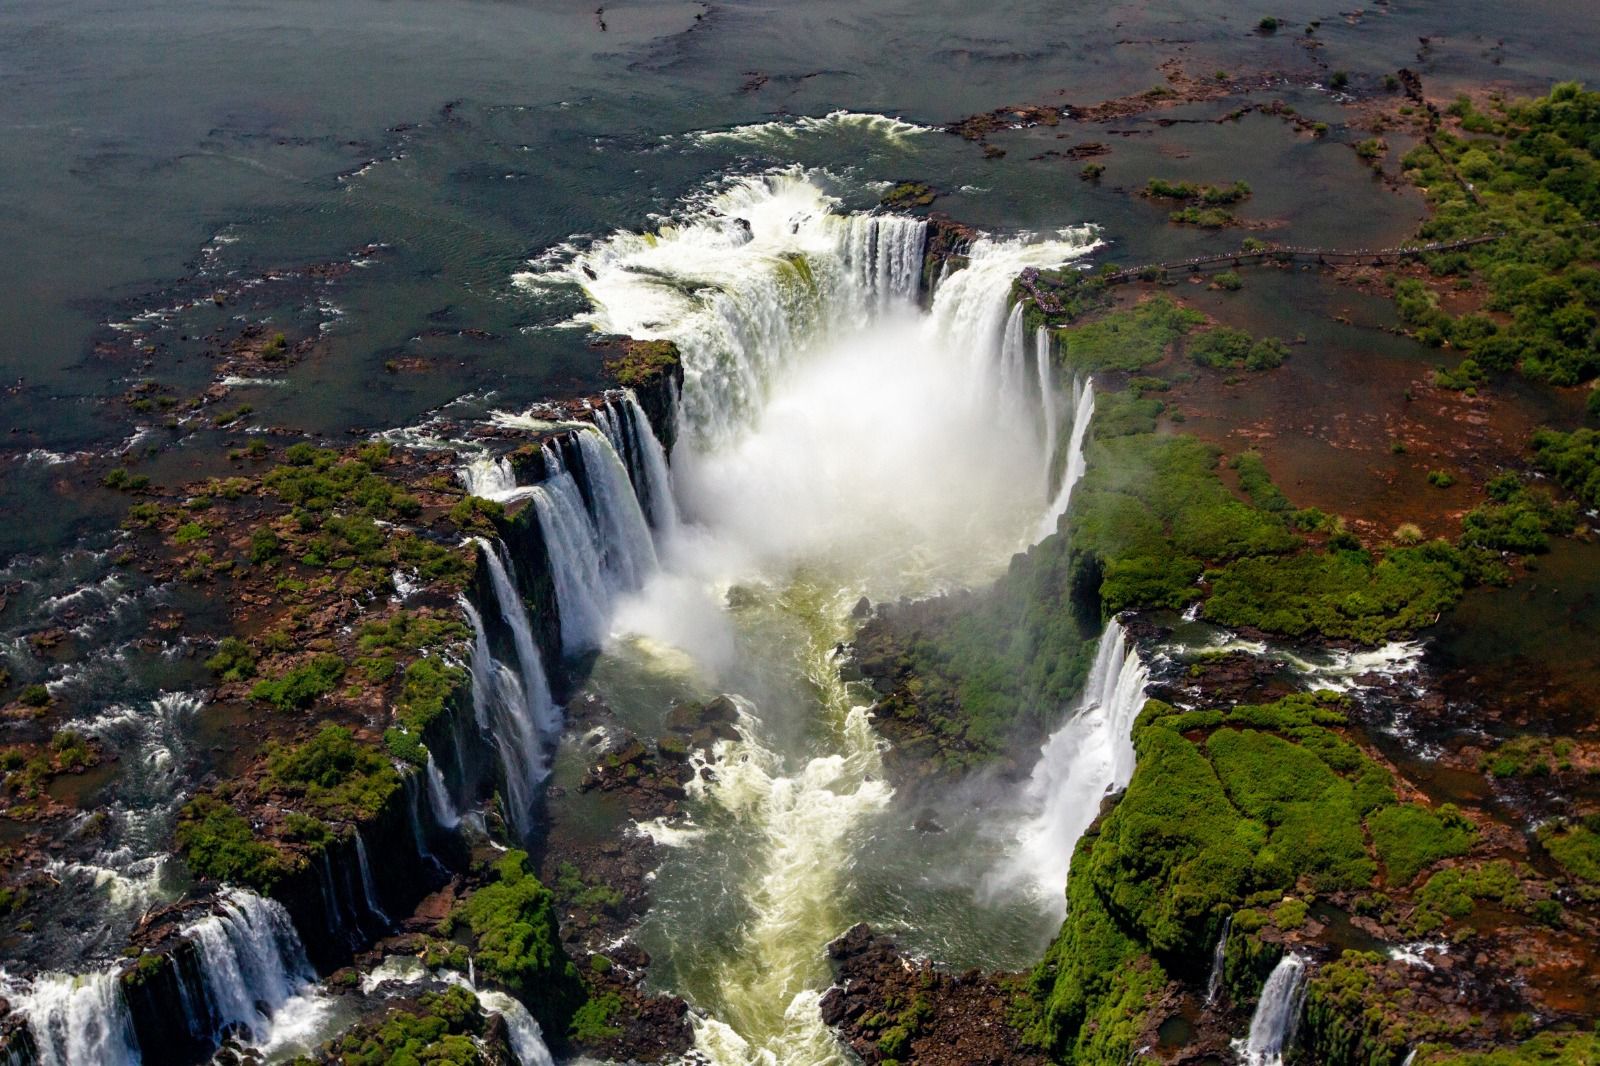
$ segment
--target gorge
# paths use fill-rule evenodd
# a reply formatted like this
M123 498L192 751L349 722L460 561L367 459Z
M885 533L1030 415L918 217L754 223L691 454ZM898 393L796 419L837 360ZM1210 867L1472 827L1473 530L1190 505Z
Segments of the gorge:
M1595 722L1596 466L1598 95L1551 79L1582 59L1534 45L1488 10L1278 14L1245 28L1171 4L1086 15L1073 51L967 12L890 18L926 51L936 24L953 44L909 60L879 10L774 13L759 28L744 5L475 13L449 9L488 40L541 21L526 78L550 104L516 105L489 72L429 118L357 143L272 113L248 136L213 118L199 165L250 169L277 190L256 216L215 228L183 277L97 308L89 367L115 369L115 392L89 406L20 378L4 495L14 514L0 585L0 1049L10 1063L941 1063L1404 1066L1591 1062L1600 1005ZM737 40L772 60L817 47L849 69L754 70ZM360 157L320 179L294 177L295 157ZM868 25L899 71L833 34ZM250 15L215 39L242 44L261 32ZM64 413L41 429L18 396ZM1356 249L1318 263L1297 247Z

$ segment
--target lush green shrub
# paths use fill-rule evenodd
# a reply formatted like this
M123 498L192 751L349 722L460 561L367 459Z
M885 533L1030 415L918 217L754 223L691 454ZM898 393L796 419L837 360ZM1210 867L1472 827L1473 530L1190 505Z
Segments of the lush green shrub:
M1164 295L1157 295L1130 308L1109 313L1094 321L1078 325L1060 334L1060 359L1070 369L1088 371L1112 369L1136 370L1159 361L1171 345L1195 325L1204 321L1203 315L1183 307Z
M1288 356L1288 346L1279 338L1254 339L1248 332L1228 327L1218 327L1195 336L1187 343L1187 351L1192 361L1203 367L1256 370L1271 369L1281 365Z
M1232 225L1237 219L1229 212L1217 207L1201 207L1192 205L1169 213L1169 221L1174 224L1194 226L1209 229L1223 228Z
M616 993L606 993L600 996L589 999L574 1012L570 1026L570 1036L574 1041L585 1044L599 1043L621 1034L621 1028L612 1024L612 1019L621 1011L623 1004L621 997Z
M1489 484L1491 501L1477 507L1463 518L1462 543L1492 550L1528 554L1548 550L1548 533L1567 534L1576 527L1577 507L1570 503L1557 503L1546 489L1522 485L1513 478L1511 482L1515 487L1505 492L1506 482L1503 478Z
M468 495L454 505L449 513L450 520L464 532L474 532L490 536L496 535L496 523L504 519L504 508L501 503L481 497Z
M1448 811L1435 812L1413 804L1386 806L1371 816L1368 823L1374 845L1390 882L1399 885L1409 884L1421 870L1441 859L1466 854L1475 837L1466 821Z
M311 739L297 745L274 745L268 748L265 787L303 798L308 806L328 816L360 821L378 814L391 794L400 787L400 778L384 754L357 741L349 728L326 725Z
M1247 626L1295 637L1315 633L1373 644L1432 623L1439 613L1456 603L1472 575L1471 562L1457 549L1441 541L1393 550L1376 563L1367 551L1336 550L1320 554L1240 558L1213 574L1212 593L1205 606L1205 616L1227 626Z
M1302 876L1328 888L1366 885L1377 867L1366 853L1354 797L1355 783L1377 767L1325 726L1344 722L1339 701L1300 694L1275 704L1183 713L1152 699L1133 728L1138 760L1128 788L1113 810L1079 840L1072 862L1066 922L1029 983L1034 1038L1060 1062L1125 1062L1167 978L1165 964L1208 957L1227 913L1236 913L1229 957L1268 916L1241 909L1246 900L1279 900ZM1295 900L1279 904L1272 915L1288 926L1305 919L1305 903Z
M446 934L463 927L472 937L473 955L481 974L522 997L547 1031L564 1032L585 997L575 968L561 945L553 894L531 873L525 852L509 851L495 863L496 879L456 906L441 927Z
M1549 824L1541 828L1539 835L1540 844L1572 875L1586 881L1600 884L1600 818L1590 818L1591 824L1579 823Z
M197 876L268 891L291 870L290 862L275 848L256 839L250 824L227 803L209 794L203 793L194 797L180 813L174 838L191 871Z
M219 675L223 681L243 681L256 673L257 655L248 643L237 637L226 637L219 643L216 653L205 661L208 668Z
M337 655L319 654L276 677L259 681L251 690L250 697L271 703L280 710L287 710L308 705L316 698L334 689L345 673L345 664Z
M1600 508L1600 431L1582 428L1568 434L1544 428L1534 434L1533 443L1536 465L1577 496L1586 508ZM1600 398L1600 390L1596 390L1591 396Z
M421 1066L426 1063L442 1066L475 1066L486 1061L474 1039L485 1030L485 1017L475 994L465 987L453 986L441 992L424 992L410 1008L392 1009L382 1021L360 1023L334 1040L327 1049L327 1060L347 1066Z

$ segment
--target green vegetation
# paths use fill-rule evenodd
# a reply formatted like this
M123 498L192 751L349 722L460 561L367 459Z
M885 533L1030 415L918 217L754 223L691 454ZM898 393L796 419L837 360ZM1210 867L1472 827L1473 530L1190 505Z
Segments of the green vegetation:
M1187 344L1188 355L1195 364L1205 367L1256 371L1277 368L1289 357L1288 344L1277 338L1254 339L1247 331L1219 326L1195 336Z
M24 687L18 695L18 702L29 707L41 708L50 704L52 698L48 689L44 684L34 683Z
M1373 843L1391 884L1408 884L1420 871L1441 859L1463 855L1469 851L1475 838L1469 823L1448 804L1437 812L1414 804L1387 807L1374 815L1369 824Z
M263 787L302 799L305 804L326 817L357 821L377 815L390 795L402 786L398 775L384 754L357 742L350 729L327 724L311 739L297 745L272 745L268 749Z
M222 799L203 793L194 797L180 812L175 838L189 868L197 876L250 887L259 891L268 891L291 870L289 862L277 849L257 839L249 823Z
M1182 307L1165 295L1157 295L1132 307L1111 312L1096 320L1060 333L1060 360L1072 370L1091 371L1113 369L1130 371L1139 369L1161 360L1169 348L1193 327L1206 321L1201 313Z
M465 532L491 536L497 536L497 523L504 520L504 508L501 503L477 496L468 495L454 505L449 513L450 520Z
M509 851L494 864L496 879L459 903L440 927L447 936L460 927L471 936L472 952L481 973L524 999L546 1031L563 1032L585 997L576 969L561 946L553 895L533 874L522 851Z
M420 502L377 473L389 458L389 445L381 442L363 447L355 458L342 459L338 451L301 443L290 446L285 453L286 462L263 475L263 484L296 511L303 531L318 527L318 516L327 516L336 510L360 512L365 517L389 520L415 517L420 511ZM351 532L358 537L371 523L352 525Z
M570 1035L573 1040L585 1044L596 1044L621 1034L621 1028L611 1024L613 1018L622 1010L623 1002L619 994L612 992L589 999L575 1010L570 1025Z
M265 701L284 711L309 705L314 699L334 689L346 671L344 661L334 654L318 654L277 676L257 682L250 692L251 698Z
M1518 370L1532 379L1565 386L1587 380L1599 373L1600 271L1592 265L1600 256L1600 230L1589 226L1600 204L1600 166L1595 157L1595 130L1600 127L1600 95L1568 82L1554 87L1548 96L1517 105L1502 105L1493 117L1473 111L1470 101L1459 101L1450 110L1463 120L1462 134L1443 129L1404 157L1407 176L1425 190L1434 215L1419 231L1420 240L1445 241L1493 233L1506 233L1506 239L1427 257L1427 264L1436 276L1472 276L1487 287L1487 308L1509 318L1503 325L1483 315L1449 316L1414 283L1395 286L1400 313L1424 340L1462 349L1482 372Z
M1540 829L1539 841L1556 861L1576 878L1600 885L1600 815L1590 815L1580 821L1548 824Z
M1185 182L1172 182L1157 178L1150 178L1143 193L1150 198L1196 201L1211 206L1237 203L1249 197L1252 191L1246 182L1236 181L1230 185L1218 186Z
M1171 223L1181 225L1192 225L1200 228L1213 229L1223 228L1235 224L1236 220L1232 213L1220 208L1191 205L1169 213L1168 219Z
M468 682L468 674L463 668L443 664L435 658L418 658L406 668L399 698L395 707L398 726L385 731L384 740L392 755L414 765L425 765L429 754L421 739L429 726L448 705L451 694ZM381 663L392 663L392 660L375 660Z
M409 1009L392 1010L381 1022L357 1024L326 1047L324 1061L340 1062L344 1066L420 1066L425 1063L453 1066L473 1066L490 1061L473 1039L484 1032L486 1019L474 992L455 985L441 992L424 992Z
M203 524L195 522L181 524L174 532L173 539L176 544L184 546L207 539L210 535L209 531Z
M63 729L56 732L52 738L50 745L56 768L65 771L80 769L89 766L96 760L83 735L72 729Z
M1546 429L1535 433L1532 441L1536 465L1573 493L1585 508L1600 508L1600 431L1582 428L1568 434ZM1600 397L1600 390L1592 394Z
M680 363L680 356L676 345L666 340L630 340L624 342L622 354L616 358L606 361L604 367L606 373L621 386L627 388L640 388L655 384L663 377L676 371Z
M244 681L255 674L258 657L248 643L236 637L225 637L219 644L216 653L206 660L206 666L218 675L222 681Z
M901 182L884 194L880 201L882 207L893 210L907 210L932 205L938 194L932 187L922 182Z
M122 467L117 467L108 471L102 478L102 484L107 487L121 490L136 491L149 487L150 480L147 475L139 474L132 474L126 469Z
M1537 1035L1517 1046L1478 1051L1464 1051L1448 1048L1422 1048L1416 1060L1416 1066L1591 1066L1600 1060L1600 1035L1592 1032L1545 1032Z
M1566 771L1572 769L1571 757L1574 742L1566 738L1549 739L1530 735L1507 740L1482 756L1479 762L1480 768L1497 778L1508 778L1522 776L1545 776L1556 770Z
M1370 552L1359 548L1273 557L1246 557L1210 574L1213 589L1205 607L1205 617L1231 627L1246 626L1291 636L1319 635L1351 639L1373 644L1432 623L1438 614L1454 604L1473 576L1471 564L1462 551L1441 540L1416 546L1396 548L1377 561Z
M1485 487L1490 499L1463 517L1462 544L1492 550L1526 554L1547 551L1549 533L1567 534L1576 527L1577 507L1573 503L1558 504L1547 489L1527 486L1515 474L1505 473L1491 480Z
M1243 288L1243 278L1235 271L1223 271L1213 276L1213 285L1217 288L1227 291L1237 291Z
M1363 819L1370 826L1395 803L1387 774L1336 731L1346 720L1337 696L1294 695L1274 704L1184 713L1152 699L1133 727L1138 761L1128 789L1112 812L1078 842L1068 883L1068 920L1031 980L1032 1038L1061 1062L1127 1061L1149 1008L1167 982L1167 967L1207 956L1229 911L1238 911L1234 936L1243 942L1269 920L1266 914L1239 908L1275 902L1270 918L1292 928L1305 922L1306 903L1283 895L1304 878L1318 891L1366 887L1378 868L1364 844Z

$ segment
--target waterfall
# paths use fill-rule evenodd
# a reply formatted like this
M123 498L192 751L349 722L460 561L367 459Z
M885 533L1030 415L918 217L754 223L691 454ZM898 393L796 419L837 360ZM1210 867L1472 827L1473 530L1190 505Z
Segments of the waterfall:
M1094 393L1091 379L1085 379L1080 386L1074 382L1075 407L1068 445L1068 452L1060 483L1048 510L1041 519L1035 533L1035 543L1056 532L1059 520L1067 511L1073 489L1086 470L1085 441L1094 411Z
M676 342L685 374L679 411L688 434L704 444L732 440L764 405L772 379L822 333L855 325L894 306L913 307L919 286L926 221L902 215L837 214L838 203L798 168L737 179L698 199L675 222L652 234L619 232L601 241L562 269L561 279L582 287L594 308L577 319L605 333ZM518 283L537 286L546 280L537 273L519 274Z
M354 834L356 855L363 893L368 910L374 915L387 927L392 928L394 924L378 903L376 888L372 874L364 839L358 828Z
M529 616L511 578L509 561L502 542L496 541L492 546L480 539L479 544L484 550L497 606L503 620L513 633L515 651L529 720L542 736L554 736L561 728L561 717L551 695L541 656L533 638Z
M1212 965L1208 978L1205 1002L1208 1006L1214 1003L1221 990L1225 974L1226 948L1231 928L1232 914L1226 917L1213 953Z
M1036 366L1044 439L1045 470L1047 485L1054 470L1058 416L1058 402L1051 358L1050 334L1046 327L1041 326L1037 329L1035 338Z
M575 476L552 445L544 446L548 476L532 493L547 547L561 625L563 650L570 655L599 648L607 634L612 606L619 594L637 591L658 566L651 535L626 470L603 433L582 431L575 434L589 498L594 502L592 516Z
M557 602L563 650L569 654L598 648L606 635L609 596L601 575L601 561L593 524L585 508L582 495L571 473L564 469L554 449L546 446L547 470L553 462L557 471L535 488L533 499L545 540Z
M1026 343L1023 323L1024 311L1021 301L1013 304L1005 325L1000 348L998 396L1003 417L1012 418L1021 417L1025 406L1024 392L1025 388L1024 373Z
M577 319L607 333L675 341L684 367L672 471L677 500L696 527L674 547L666 573L625 604L615 628L682 652L711 679L746 677L744 656L775 655L770 710L739 699L738 737L720 743L716 775L693 800L727 815L685 837L668 862L677 888L695 890L658 906L651 921L702 979L692 991L709 1015L695 1022L698 1052L716 1062L840 1062L840 1052L817 1007L829 977L823 946L843 926L851 874L892 794L868 712L842 678L832 651L854 630L849 610L865 594L886 599L990 580L1038 519L1042 460L1027 374L1028 334L1021 311L1011 329L1013 279L1027 266L1059 266L1094 246L1086 232L973 241L964 267L943 279L924 312L917 303L925 227L893 216L839 215L836 202L798 170L721 182L654 234L617 234L599 241L559 270L588 297L592 310ZM598 509L590 483L579 481L562 515L559 484L534 498L551 558L567 648L570 624L595 648L604 633L567 607L608 620L610 586L580 518ZM734 894L742 914L731 944L700 927L714 911L701 894ZM997 420L997 381L1004 366L1022 417ZM626 461L631 442L613 409L600 427ZM751 608L729 609L728 583L751 589Z
M14 1012L26 1019L33 1038L39 1066L78 1066L82 1064L123 1064L140 1062L140 1054L116 970L80 975L50 973L38 976L22 991L15 990L10 979L0 980Z
M427 757L424 773L427 795L435 820L443 829L454 829L459 825L460 815L456 809L443 776L430 750ZM481 631L481 622L476 628Z
M500 1014L507 1026L511 1046L520 1066L554 1066L554 1060L544 1041L541 1027L522 1003L507 994L493 990L478 990L476 993L481 1004L490 1011Z
M1307 958L1290 952L1280 960L1267 979L1251 1020L1248 1036L1243 1040L1234 1040L1234 1048L1245 1066L1282 1066L1284 1054L1292 1042L1304 1001L1307 972Z
M548 772L537 722L541 714L536 706L541 700L555 712L546 687L531 697L516 673L494 658L480 614L464 597L459 601L475 633L471 669L473 700L479 726L494 738L506 784L509 820L519 836L526 836L534 799L533 790ZM542 671L535 680L543 683Z
M1015 882L1031 879L1058 910L1065 907L1063 892L1075 844L1098 814L1101 799L1109 792L1128 784L1135 764L1130 729L1144 703L1148 673L1136 649L1129 648L1124 628L1114 619L1100 638L1096 658L1077 706L1044 745L1025 791L1025 805L1033 814L1018 833L1019 849L1004 880Z
M429 814L427 809L425 773L413 767L408 767L402 775L403 787L407 796L408 818L412 832L414 844L419 857L423 859L441 874L448 874L448 870L432 851L427 842L427 831L425 820Z
M317 981L289 915L279 903L240 889L228 889L218 898L216 912L183 929L183 934L196 945L215 1035L232 1025L245 1025L253 1041L260 1042L266 1035L272 1016L294 997L304 992Z
M849 228L845 251L846 262L853 268L855 288L866 295L875 310L882 312L898 301L914 299L918 288L926 229L926 222L912 217L893 215L851 215L849 219Z
M465 466L457 469L457 476L469 494L489 499L502 499L515 494L518 490L515 473L507 457L481 456L472 460Z
M597 423L627 468L640 504L658 535L668 535L678 527L679 518L665 452L633 391L629 389L607 399L604 407L596 412Z
M636 591L657 568L657 559L651 534L626 468L615 450L602 433L583 431L575 434L594 508L595 539L601 553L603 573L615 592Z

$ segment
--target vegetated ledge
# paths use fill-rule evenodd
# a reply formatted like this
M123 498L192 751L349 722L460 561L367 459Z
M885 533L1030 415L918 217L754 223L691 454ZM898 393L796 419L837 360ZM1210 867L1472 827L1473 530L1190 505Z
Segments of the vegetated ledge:
M1183 697L1217 709L1194 716L1147 710L1138 727L1139 760L1129 798L1144 780L1166 809L1106 808L1074 858L1066 927L1024 995L986 1011L1013 1031L1004 1037L1064 1062L1121 1062L1142 1046L1162 1062L1228 1052L1228 1039L1246 1031L1250 1004L1277 957L1290 946L1317 960L1302 1042L1306 1062L1397 1066L1419 1041L1438 1041L1433 1061L1448 1061L1460 1046L1511 1045L1541 1027L1587 1024L1598 1005L1582 983L1594 971L1600 870L1588 822L1562 821L1553 833L1569 856L1552 867L1521 827L1430 802L1389 766L1343 707L1254 696L1272 684L1258 663L1200 662ZM1130 630L1145 630L1139 610L1188 608L1249 636L1288 637L1341 649L1378 643L1427 627L1473 583L1509 581L1520 560L1576 527L1576 507L1512 472L1497 477L1454 541L1423 542L1402 530L1392 542L1367 548L1334 516L1292 507L1252 451L1233 457L1225 480L1217 451L1166 422L1161 379L1132 378L1121 392L1100 389L1086 472L1061 531L1018 558L995 588L922 602L880 605L855 638L854 665L879 691L874 723L892 742L886 763L900 782L987 765L1016 776L1048 727L1030 708L1069 706L1101 619L1122 611ZM963 1061L956 1048L973 1009L962 989L1008 986L1005 975L951 977L903 961L882 942L858 931L835 947L842 985L830 1019L866 1060ZM1194 320L1148 307L1118 310L1062 333L1063 361L1112 385L1181 349ZM1174 875L1185 831L1226 807L1262 830L1237 853L1249 875L1230 889L1223 851L1199 844L1195 864ZM1252 797L1257 772L1282 763L1324 782L1300 823L1330 837L1300 848L1294 824L1253 805L1295 803L1290 796ZM1222 796L1186 794L1216 760L1210 738L1220 730L1252 736L1242 775L1210 767ZM1549 437L1545 467L1581 491L1587 480L1587 439ZM1228 1000L1204 1004L1212 943L1229 914ZM1443 934L1473 956L1428 957L1432 969L1393 957L1388 948ZM1347 788L1364 803L1336 834L1327 796ZM1124 811L1133 832L1101 851L1098 842ZM1258 866L1278 843L1290 851L1287 870ZM1151 753L1170 750L1183 773L1151 768ZM1539 1045L1568 1042L1582 1055L1592 1037L1547 1035ZM1189 903L1195 910L1158 914L1161 898ZM1218 752L1240 763L1232 737L1214 742ZM1090 343L1112 321L1113 344ZM1362 1013L1367 992L1384 1006ZM1068 321L1096 312L1086 303Z
M1221 449L1181 433L1181 412L1169 412L1164 398L1179 359L1206 368L1270 370L1289 355L1286 344L1224 327L1200 328L1206 318L1161 294L1111 309L1089 300L1057 315L1041 311L1025 288L1019 292L1033 324L1054 329L1059 374L1096 374L1097 402L1086 450L1086 470L1059 531L1016 558L994 587L916 602L877 605L852 642L853 667L878 693L875 724L892 742L888 768L899 780L991 764L1011 775L1023 769L1049 725L1039 709L1066 706L1080 688L1103 620L1126 609L1198 607L1201 617L1240 632L1328 644L1374 646L1430 626L1473 585L1507 583L1521 570L1520 558L1547 550L1551 538L1580 530L1578 506L1525 474L1507 471L1488 481L1485 500L1462 517L1456 538L1426 540L1417 526L1403 523L1385 539L1359 539L1340 516L1295 506L1271 480L1260 452L1242 451L1222 463ZM1581 493L1591 493L1599 450L1587 435L1540 435L1536 463Z
M1569 997L1594 967L1594 908L1576 904L1570 882L1541 873L1524 844L1478 812L1433 805L1385 763L1333 694L1300 694L1272 702L1184 712L1152 698L1134 726L1137 766L1126 792L1108 800L1073 855L1065 925L1032 974L949 974L901 959L887 942L858 927L831 947L840 982L823 1003L826 1016L866 1061L965 1062L981 1020L983 1048L1010 1048L1020 1062L1121 1063L1142 1048L1153 1061L1173 1063L1227 1055L1229 1040L1247 1030L1254 999L1278 958L1291 949L1313 960L1296 1061L1329 1066L1398 1066L1417 1044L1438 1044L1442 1062L1452 1049L1513 1045L1537 1028L1589 1025L1587 1008ZM1214 954L1225 934L1220 992L1210 996Z
M433 753L458 803L475 804L499 786L494 758L475 725L465 661L470 634L456 601L469 592L486 604L482 554L469 537L501 535L514 545L538 534L533 512L467 496L457 487L450 457L369 443L340 451L301 443L278 454L254 441L229 457L251 472L165 493L141 477L108 478L107 486L135 496L127 524L137 534L122 563L188 586L216 607L228 635L198 634L218 683L210 705L224 713L247 707L255 732L236 731L229 780L202 788L179 815L178 847L201 882L199 896L136 934L125 987L148 1063L187 1062L211 1055L210 1041L164 1030L159 1019L183 1016L182 1000L198 978L178 979L194 947L175 933L178 920L206 904L205 886L221 882L250 887L285 904L318 971L329 974L390 932L434 929L439 898L467 900L484 877L468 873L467 841L433 822L417 768ZM617 1049L628 1058L650 1058L653 1048L687 1047L682 1001L640 994L643 962L623 955L629 967L594 964L566 1016L546 1019L551 1045ZM548 571L541 539L512 564L522 586ZM660 374L643 386L670 400L672 381ZM593 418L593 399L570 402L570 414ZM420 897L442 885L443 895L413 914ZM568 428L544 435L559 447L570 445ZM489 624L491 644L510 641Z

